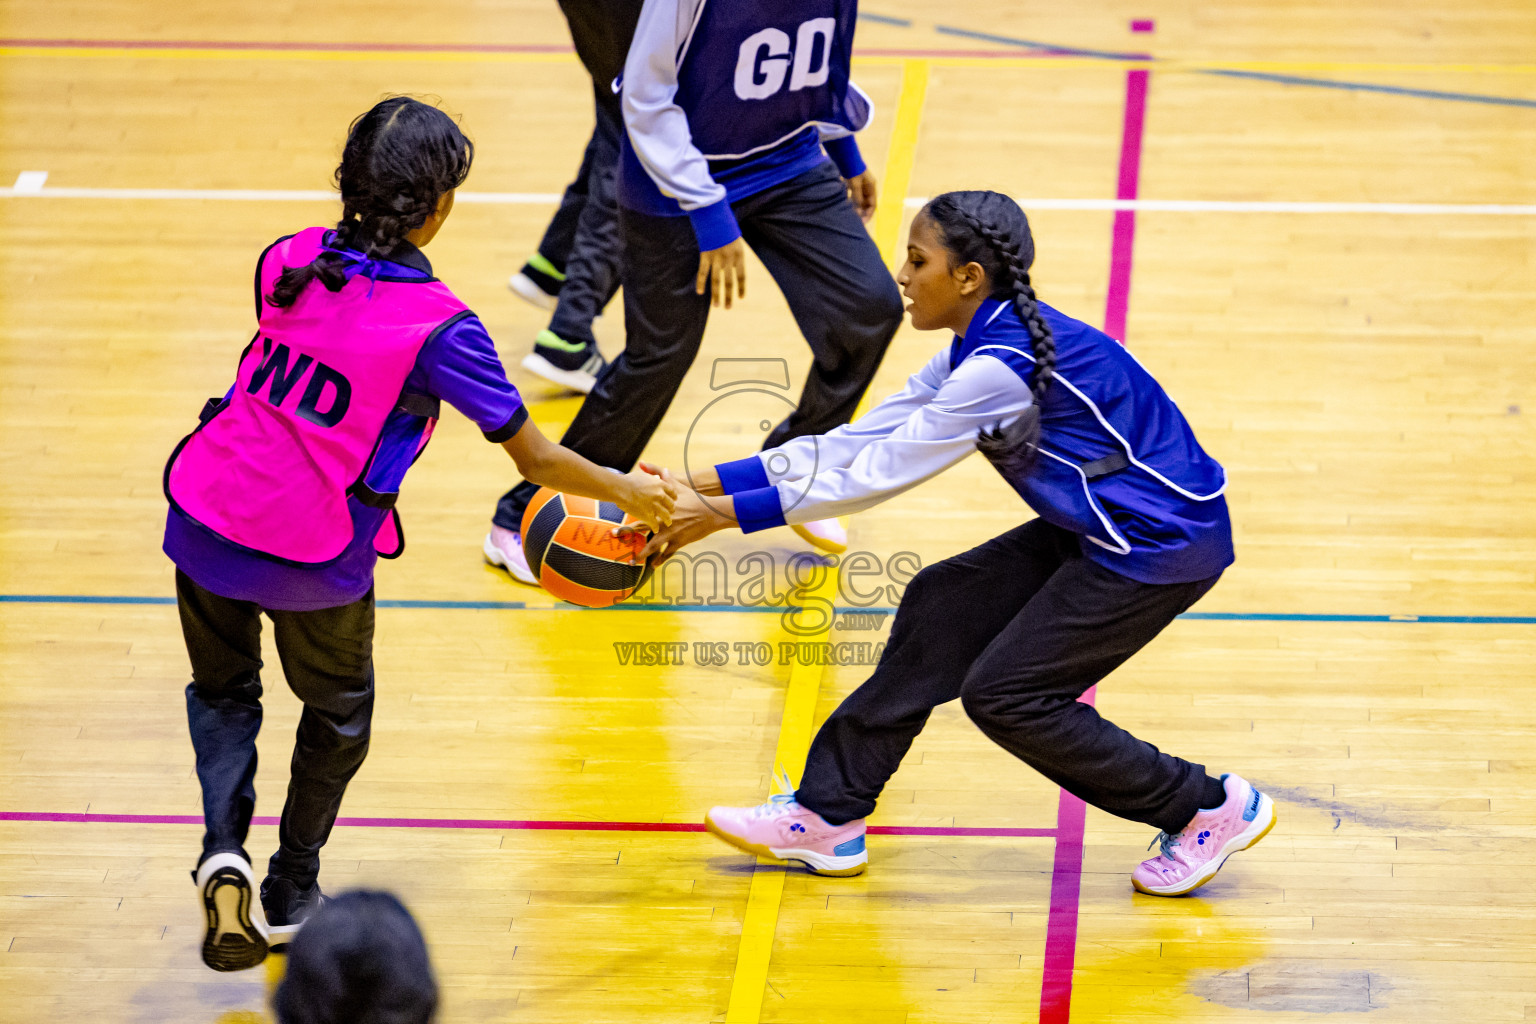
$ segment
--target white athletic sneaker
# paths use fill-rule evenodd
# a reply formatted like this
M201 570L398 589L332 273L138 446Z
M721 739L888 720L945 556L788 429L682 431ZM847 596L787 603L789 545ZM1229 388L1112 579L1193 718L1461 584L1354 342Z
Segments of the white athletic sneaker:
M539 308L548 311L553 311L557 302L557 296L547 294L529 277L520 271L510 277L508 283L509 289L519 297Z
M564 369L556 365L536 350L523 358L521 365L525 370L571 390L588 395L595 385L598 375L607 363L595 347L590 357L575 369Z
M249 861L238 852L227 851L211 855L196 867L195 877L207 924L207 930L202 946L202 959L207 966L217 971L226 972L249 969L262 963L268 952L268 935L264 917L256 901L255 879Z
M484 540L483 550L486 561L492 565L505 568L515 581L534 586L539 585L527 562L520 533L494 525Z
M508 286L513 293L536 307L546 310L553 310L558 302L558 296L565 280L565 275L540 254L536 253L508 280Z
M847 531L839 518L831 518L792 525L792 530L818 550L833 554L840 554L846 552L848 545Z

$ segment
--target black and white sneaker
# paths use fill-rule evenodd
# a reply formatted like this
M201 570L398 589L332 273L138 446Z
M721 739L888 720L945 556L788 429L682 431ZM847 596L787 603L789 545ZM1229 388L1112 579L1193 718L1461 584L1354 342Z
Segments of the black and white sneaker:
M313 884L306 890L300 890L290 879L270 875L262 883L260 893L261 902L266 916L270 947L273 952L283 953L306 920L323 906L325 898L318 884Z
M536 252L518 272L511 276L508 283L510 290L526 301L544 310L553 310L557 304L558 296L566 278L565 274L550 261Z
M524 369L554 383L583 394L590 393L606 363L596 345L568 342L546 329L539 332L533 352L524 358L521 364Z
M210 855L199 864L194 874L207 922L207 930L202 947L202 959L207 966L217 971L226 972L249 969L262 963L269 951L268 932L260 911L253 908L256 886L250 863L243 854L232 850Z

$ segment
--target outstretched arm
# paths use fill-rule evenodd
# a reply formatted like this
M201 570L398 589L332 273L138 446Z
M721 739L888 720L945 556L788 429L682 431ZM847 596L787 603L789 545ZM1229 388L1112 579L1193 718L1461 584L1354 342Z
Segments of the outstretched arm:
M703 493L733 493L770 486L785 480L801 479L836 467L850 465L865 447L888 435L906 421L913 412L934 399L949 373L948 349L939 352L917 373L911 376L903 390L888 397L855 422L840 426L825 434L795 438L775 448L717 466L713 475L696 474L692 484ZM715 481L722 490L710 491L700 489L700 479Z
M1028 385L1002 362L982 355L968 359L945 381L932 400L915 406L900 424L863 444L847 465L823 467L805 476L784 478L771 485L733 490L725 473L729 498L707 498L684 494L673 527L657 532L646 552L670 552L733 524L747 532L861 511L911 488L955 464L975 450L978 431L1013 420L1033 403Z
M557 490L612 503L643 521L654 531L671 523L679 489L668 471L641 462L640 468L627 474L618 474L597 465L545 437L531 420L527 420L512 438L501 442L523 477L531 482Z

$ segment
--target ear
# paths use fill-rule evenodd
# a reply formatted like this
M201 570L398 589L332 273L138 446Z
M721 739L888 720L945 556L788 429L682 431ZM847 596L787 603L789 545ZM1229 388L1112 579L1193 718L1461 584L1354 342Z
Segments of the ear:
M984 288L986 281L986 274L984 269L979 263L972 261L954 269L952 272L961 296L968 297Z

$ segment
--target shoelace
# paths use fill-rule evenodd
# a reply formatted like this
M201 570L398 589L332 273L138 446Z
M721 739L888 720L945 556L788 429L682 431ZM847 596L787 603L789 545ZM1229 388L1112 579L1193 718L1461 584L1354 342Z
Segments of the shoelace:
M1160 847L1160 852L1163 857L1172 860L1173 858L1172 849L1180 844L1182 833L1169 833L1161 830L1148 846L1149 851L1155 845Z
M796 786L786 771L780 765L776 770L776 780L780 786L781 791L770 796L767 802L753 809L753 816L758 817L777 816L792 811L798 807L796 800Z

